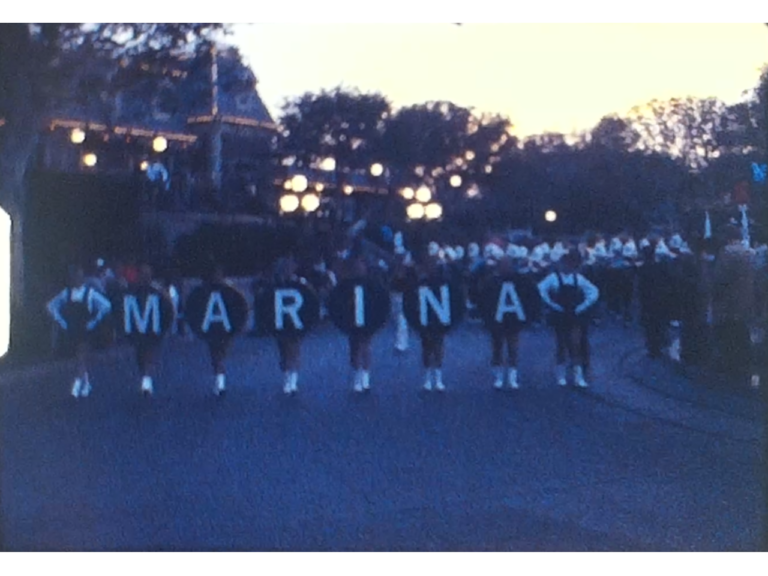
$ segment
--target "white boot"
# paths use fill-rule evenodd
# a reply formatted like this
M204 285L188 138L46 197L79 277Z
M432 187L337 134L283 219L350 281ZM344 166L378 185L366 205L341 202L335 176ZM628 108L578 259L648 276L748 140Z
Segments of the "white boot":
M284 375L284 389L283 389L285 394L291 394L293 390L292 372L285 372Z
M442 369L438 368L434 370L435 380L435 386L436 390L441 391L445 391L445 387L442 380Z
M80 394L82 386L82 381L80 378L76 378L73 383L73 385L71 391L71 395L76 398L78 398Z
M409 337L407 321L401 312L397 317L395 349L399 352L403 352L408 351Z
M432 391L432 381L433 369L431 368L427 368L426 371L425 381L424 388L427 391Z
M370 372L366 370L363 370L361 374L361 382L363 390L370 390Z
M588 388L588 383L584 380L583 370L582 366L578 365L574 367L574 381L576 385L581 388Z
M226 390L226 378L225 374L216 374L216 384L215 391L217 395L222 395Z
M557 365L556 370L556 374L557 384L560 386L567 386L566 369L566 365Z
M354 377L354 391L359 393L363 392L362 370L356 370Z
M297 393L298 391L298 373L297 371L293 371L290 375L290 380L291 392L293 393Z
M504 385L503 378L503 367L494 367L493 370L495 380L494 383L494 388L498 390L502 389Z
M508 374L508 382L509 386L513 389L519 389L518 376L518 372L516 367L510 367Z
M83 383L82 387L80 391L80 397L84 398L89 396L92 390L92 387L89 380L89 375L86 373L84 376Z
M141 390L144 394L148 396L153 394L154 390L153 389L153 383L152 378L148 376L144 376L142 379Z

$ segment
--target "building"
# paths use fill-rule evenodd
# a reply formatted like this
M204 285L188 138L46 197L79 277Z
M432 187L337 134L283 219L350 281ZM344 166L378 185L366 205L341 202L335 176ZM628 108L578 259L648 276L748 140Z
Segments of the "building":
M99 94L77 94L73 100L59 106L49 119L48 129L41 139L36 166L38 170L103 174L144 174L156 184L148 187L145 199L152 208L172 211L219 212L246 211L259 194L273 194L277 161L278 127L259 96L254 75L241 61L235 50L211 51L210 55L178 61L178 67L161 70L165 78L159 82L154 78L139 76L125 86L116 85ZM94 74L103 74L107 70L94 70Z

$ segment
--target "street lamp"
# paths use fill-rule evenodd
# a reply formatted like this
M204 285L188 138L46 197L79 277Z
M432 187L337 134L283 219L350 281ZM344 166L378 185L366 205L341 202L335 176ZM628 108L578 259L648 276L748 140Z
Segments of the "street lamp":
M152 145L154 152L160 153L164 152L168 147L168 143L167 139L161 136L157 136L153 141Z
M294 192L301 193L305 191L308 187L308 180L305 176L301 174L297 174L291 178L291 188Z
M419 203L413 203L407 206L406 212L409 219L413 220L417 220L422 219L425 215L425 210L423 205Z
M85 141L86 135L84 131L78 128L76 128L71 131L70 139L72 143L76 144L80 144Z
M556 212L552 210L548 210L545 214L545 220L550 223L556 222L557 218L557 214Z
M459 188L462 184L462 179L460 175L456 174L450 177L450 185L455 188Z
M404 199L409 201L414 199L415 194L413 188L409 187L404 188L399 191L401 195Z
M336 163L335 159L331 157L327 157L321 161L319 166L321 170L330 172L336 170Z
M415 197L418 202L426 204L430 201L432 197L431 190L425 185L421 185L423 186L419 187L415 194Z
M280 208L282 212L289 213L295 212L299 208L300 202L298 196L292 194L288 194L280 197Z
M429 203L424 210L424 214L428 220L432 220L439 219L442 215L443 210L441 205L438 203Z
M354 192L354 188L350 185L345 185L343 189L344 194L346 195L350 195Z
M97 155L93 153L88 153L83 156L82 160L84 165L88 167L94 167L97 163Z
M319 196L313 193L310 193L303 196L301 200L301 205L303 209L307 212L314 212L320 207L320 201Z
M384 168L382 164L378 163L374 163L370 168L370 172L372 176L377 177L381 176L384 172Z

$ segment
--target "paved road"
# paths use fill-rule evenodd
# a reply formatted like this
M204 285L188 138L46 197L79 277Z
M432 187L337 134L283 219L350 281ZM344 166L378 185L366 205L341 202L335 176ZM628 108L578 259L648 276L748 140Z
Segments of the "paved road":
M306 341L299 398L285 399L272 340L241 338L232 352L228 397L215 400L204 348L200 343L167 342L155 398L148 402L138 395L138 376L129 355L101 359L94 370L94 395L78 402L68 396L68 379L61 368L0 376L2 463L2 525L7 549L18 550L755 550L760 539L762 426L757 400L746 394L697 389L667 366L651 364L640 355L638 332L605 325L595 333L595 379L591 390L560 389L551 380L552 341L547 331L525 333L521 355L521 391L499 393L491 388L486 337L479 326L467 324L451 335L447 343L446 394L419 392L422 380L417 346L403 357L392 354L393 331L389 327L376 338L373 391L363 398L352 393L345 340L334 329L321 330Z

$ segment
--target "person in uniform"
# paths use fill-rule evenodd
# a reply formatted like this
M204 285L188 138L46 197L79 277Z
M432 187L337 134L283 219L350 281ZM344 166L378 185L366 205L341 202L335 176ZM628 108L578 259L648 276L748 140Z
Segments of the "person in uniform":
M494 387L498 390L504 389L505 381L504 349L507 349L507 384L513 389L519 389L518 374L518 354L520 333L526 322L525 308L519 295L522 286L528 281L521 272L521 252L513 250L514 255L503 257L482 282L480 292L482 296L481 305L481 313L491 337L491 364L495 378Z
M284 376L284 392L289 395L298 392L298 379L300 367L302 334L297 331L286 331L276 333L276 340L278 348L280 368ZM296 262L293 256L287 256L278 260L275 266L274 281L275 285L286 285L296 283L304 285L310 290L312 289L306 279L298 275Z
M75 265L69 267L69 285L48 302L47 309L51 316L63 330L69 348L74 351L77 363L76 375L71 390L72 397L87 397L92 390L89 374L89 356L95 328L107 317L111 310L111 305L108 299L98 291L86 284L83 266Z
M670 266L671 262L671 255L655 252L656 239L651 239L649 245L642 249L642 265L639 269L638 276L638 286L640 309L640 321L645 334L645 345L648 356L654 359L660 358L667 341L668 329L671 318L671 298L672 282Z
M218 262L210 261L203 276L203 283L190 294L187 304L189 316L188 320L194 332L206 342L215 379L214 393L221 397L226 391L226 374L225 361L233 339L246 325L248 314L248 303L244 295L225 279L223 266ZM215 294L218 298L214 299Z
M145 301L152 293L160 296L161 333L148 333L136 338L133 343L137 363L141 376L141 392L148 397L154 394L154 382L153 377L156 371L156 366L161 345L166 332L165 328L170 329L175 319L175 315L172 298L164 286L154 279L152 266L143 262L137 269L136 283L129 290L141 296L140 300Z
M589 320L587 313L598 300L600 294L598 288L577 271L580 265L580 255L574 246L561 259L557 269L546 276L538 285L540 295L544 303L551 310L550 319L555 331L556 345L557 383L561 386L567 386L566 363L569 358L573 368L575 385L582 388L588 387L584 374L583 360L581 356L582 344L582 333Z
M425 376L424 389L428 391L435 389L440 392L445 391L442 371L444 356L445 331L434 328L425 328L419 332L422 348L422 363L426 372ZM449 268L440 260L439 255L428 247L428 252L421 265L417 266L414 270L409 289L412 293L417 292L416 287L421 284L440 284L446 282L456 285L455 279L451 277Z
M714 332L722 366L735 381L742 382L757 374L752 365L751 351L752 347L750 329L756 313L755 287L755 252L743 245L742 231L734 225L725 231L727 243L720 252L717 258L713 280L713 310Z

